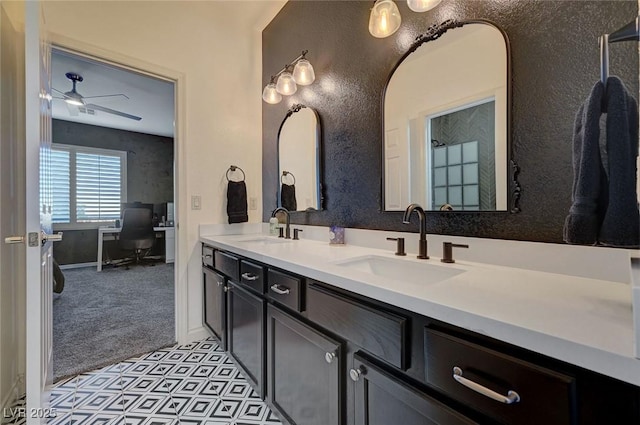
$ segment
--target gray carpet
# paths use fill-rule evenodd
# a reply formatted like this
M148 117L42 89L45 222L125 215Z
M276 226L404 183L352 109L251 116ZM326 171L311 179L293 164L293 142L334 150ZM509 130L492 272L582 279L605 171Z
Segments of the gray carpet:
M77 374L111 364L173 344L175 339L174 270L173 264L158 263L154 266L136 266L126 270L122 268L108 268L98 273L95 267L63 270L65 277L65 288L61 294L54 294L53 305L53 360L54 382L64 377Z

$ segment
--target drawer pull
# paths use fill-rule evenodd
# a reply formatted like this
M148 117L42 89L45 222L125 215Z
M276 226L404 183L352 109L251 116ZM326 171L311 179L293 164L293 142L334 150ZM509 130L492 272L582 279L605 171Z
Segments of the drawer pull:
M205 254L207 255L202 255L202 258L205 259L211 259L212 257L212 255L210 254Z
M506 404L512 404L520 401L520 397L517 392L510 390L506 396L498 393L469 379L463 377L463 370L457 366L453 368L453 378L459 383L468 388L494 400Z
M254 274L248 273L244 273L241 275L244 280L250 281L254 281L259 279L259 276Z
M286 287L278 285L279 284L275 284L270 287L275 293L282 295L286 295L290 293L290 289Z

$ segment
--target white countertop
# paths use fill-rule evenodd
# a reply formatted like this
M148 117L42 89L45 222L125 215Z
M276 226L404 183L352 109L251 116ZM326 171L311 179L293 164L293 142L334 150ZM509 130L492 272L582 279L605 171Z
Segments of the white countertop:
M330 245L326 242L306 240L267 244L260 242L242 242L268 237L262 234L242 234L244 235L201 236L199 240L225 250L378 300L539 353L640 386L640 359L635 358L631 286L627 284L560 274L462 261L450 265L441 263L438 258L432 257L428 262L433 265L462 269L466 272L436 283L420 284L380 277L336 264L346 259L371 255L411 262L423 262L412 256L396 257L390 249L383 250L353 245Z

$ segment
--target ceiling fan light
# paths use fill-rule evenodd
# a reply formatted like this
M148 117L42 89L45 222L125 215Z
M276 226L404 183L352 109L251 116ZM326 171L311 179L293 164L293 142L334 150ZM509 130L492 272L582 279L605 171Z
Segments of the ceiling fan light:
M278 78L276 86L276 90L283 95L291 95L295 93L297 89L296 83L291 73L285 70Z
M84 102L82 96L78 93L74 91L69 91L64 94L65 98L64 99L66 103L76 106L83 106Z
M372 9L370 14L369 27L369 31L371 35L377 38L384 38L389 36L396 32L400 26L401 22L401 16L397 7L397 6L393 0L377 0Z
M442 0L407 0L408 7L415 12L425 12L434 8L439 4L440 4Z
M270 104L275 104L279 103L282 99L282 95L276 90L276 83L271 82L264 88L263 92L262 97L264 101Z
M300 59L296 64L293 71L293 78L298 85L302 85L304 86L309 85L314 82L315 78L314 70L312 66L309 61L305 59Z

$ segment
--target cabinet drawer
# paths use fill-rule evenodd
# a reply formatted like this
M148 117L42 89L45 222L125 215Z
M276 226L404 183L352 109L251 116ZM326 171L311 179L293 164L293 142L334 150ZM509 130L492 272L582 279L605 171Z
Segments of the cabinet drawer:
M369 353L399 368L405 370L409 367L408 363L409 346L407 338L408 327L407 318L398 315L378 308L375 309L359 302L334 293L328 289L315 284L310 284L307 291L307 317L312 321L354 343Z
M432 329L425 329L425 378L428 383L440 389L459 401L505 424L524 425L572 425L576 423L575 402L575 380L571 377L541 367ZM508 404L504 402L510 393L512 400L516 399L516 392L519 399ZM503 397L503 401L493 399Z
M262 266L249 262L245 260L241 260L240 265L240 283L245 286L261 294L265 292L266 281L264 274L264 269Z
M447 406L378 366L356 353L354 357L353 368L350 375L355 382L356 401L355 406L355 425L388 425L392 424L413 425L438 424L455 425L478 425L477 423L456 412Z
M214 249L211 247L203 244L202 249L202 261L203 265L213 268L214 266Z
M295 310L301 313L304 309L303 302L303 291L304 289L302 279L297 277L286 274L275 270L269 269L268 274L268 293L270 298Z
M215 269L219 271L235 281L238 281L239 277L239 259L232 255L216 250L214 255L215 263Z

